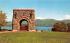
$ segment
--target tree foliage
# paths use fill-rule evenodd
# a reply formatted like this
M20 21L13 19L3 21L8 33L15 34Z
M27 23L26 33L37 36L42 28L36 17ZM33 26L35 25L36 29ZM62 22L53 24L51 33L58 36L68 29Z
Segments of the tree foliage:
M0 15L0 26L2 26L6 25L6 17L5 12L4 14L1 10Z
M58 22L54 24L53 27L52 31L63 31L63 32L67 31L66 24L63 22Z
M69 33L70 31L70 23L67 23L68 31Z

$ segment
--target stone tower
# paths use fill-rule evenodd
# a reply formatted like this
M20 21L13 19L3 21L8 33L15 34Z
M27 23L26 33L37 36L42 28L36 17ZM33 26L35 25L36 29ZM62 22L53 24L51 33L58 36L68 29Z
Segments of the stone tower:
M14 9L13 12L13 21L12 19L13 25L13 29L18 30L24 30L22 31L26 30L26 31L34 29L35 25L35 16L34 12L36 12L32 9ZM28 22L27 23L27 25L23 26L21 26L21 22L24 21Z

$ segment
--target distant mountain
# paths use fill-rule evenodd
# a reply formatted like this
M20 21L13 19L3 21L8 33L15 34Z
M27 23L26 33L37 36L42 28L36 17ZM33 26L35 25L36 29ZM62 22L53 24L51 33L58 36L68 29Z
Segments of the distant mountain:
M57 20L51 19L37 19L36 22L36 26L52 26L55 22L56 24Z
M61 20L66 23L70 23L70 20Z
M58 22L58 20L52 19L36 19L35 24L36 22L36 26L53 26L54 23ZM60 20L65 23L70 23L70 20ZM12 26L12 22L7 22L7 25Z
M61 20L50 19L37 19L36 22L36 26L53 26L53 24ZM68 19L64 20L62 20L60 21L66 23L70 23L70 20L66 20Z

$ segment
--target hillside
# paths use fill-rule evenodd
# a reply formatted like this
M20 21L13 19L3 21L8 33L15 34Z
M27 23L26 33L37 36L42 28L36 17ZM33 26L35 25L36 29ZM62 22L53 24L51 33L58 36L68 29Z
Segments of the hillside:
M70 20L61 20L66 23L70 23Z
M52 26L55 22L56 24L57 20L51 19L40 19L42 20L38 19L36 21L36 26Z
M52 26L54 23L59 22L57 20L53 19L37 19L35 22L37 27L38 26ZM70 20L61 20L61 21L66 23L70 23ZM12 25L12 22L7 22L7 25Z

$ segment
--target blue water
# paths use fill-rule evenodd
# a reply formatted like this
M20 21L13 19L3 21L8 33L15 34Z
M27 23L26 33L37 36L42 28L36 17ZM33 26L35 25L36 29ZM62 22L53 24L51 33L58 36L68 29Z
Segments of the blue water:
M47 27L49 26L45 27L47 26L36 26L35 28L36 30L40 30L51 31L52 27ZM1 29L5 29L12 30L12 26L5 26L1 27Z
M12 26L5 26L1 27L1 29L3 29L12 30Z
M40 26L36 26L35 29L40 30L51 31L52 27Z

